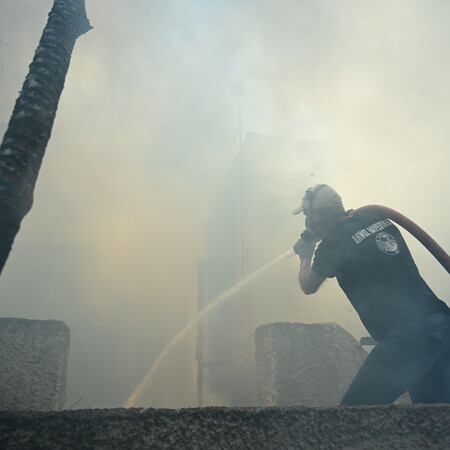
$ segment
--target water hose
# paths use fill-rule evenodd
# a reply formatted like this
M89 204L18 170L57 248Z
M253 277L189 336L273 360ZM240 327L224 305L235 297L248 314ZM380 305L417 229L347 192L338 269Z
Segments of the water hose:
M436 241L421 228L411 220L397 211L387 207L379 205L368 205L359 208L351 212L351 216L360 213L367 213L367 212L378 215L382 217L391 219L405 229L427 248L429 252L433 255L450 275L450 256L445 252L443 248L438 245Z

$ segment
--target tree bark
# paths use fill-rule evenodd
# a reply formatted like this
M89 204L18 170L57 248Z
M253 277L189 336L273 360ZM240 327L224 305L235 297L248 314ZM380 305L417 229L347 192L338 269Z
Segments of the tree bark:
M77 38L91 29L85 10L85 0L55 0L38 46L16 103L0 148L0 273L2 271L23 218L31 208L33 201L33 192L48 141L50 137L59 99L64 86L65 77L68 70L72 51Z

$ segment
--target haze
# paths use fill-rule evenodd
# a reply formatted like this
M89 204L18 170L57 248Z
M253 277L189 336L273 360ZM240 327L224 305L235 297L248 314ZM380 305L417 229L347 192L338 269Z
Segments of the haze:
M64 320L71 329L67 406L81 399L76 407L113 407L123 405L166 343L195 315L197 300L197 261L204 256L206 227L212 206L238 149L238 103L230 94L230 85L241 82L246 90L241 104L242 134L255 133L317 142L329 149L319 162L323 169L295 185L284 187L299 198L307 185L326 182L340 192L348 209L375 203L395 208L419 224L448 252L450 245L447 220L449 203L450 94L449 89L450 3L444 0L340 0L283 0L190 0L86 0L86 9L93 29L77 41L53 130L36 188L34 206L24 221L0 280L0 316ZM50 0L0 0L0 129L2 136L54 1ZM188 337L165 367L148 406L195 406L194 337ZM416 241L407 236L423 277L443 300L450 300L448 274ZM317 320L333 321L330 304L316 302ZM356 334L364 332L355 315L350 313L344 326ZM292 244L304 226L300 218L292 218ZM297 263L284 266L297 277ZM298 302L313 302L299 292ZM283 246L273 257L287 251Z

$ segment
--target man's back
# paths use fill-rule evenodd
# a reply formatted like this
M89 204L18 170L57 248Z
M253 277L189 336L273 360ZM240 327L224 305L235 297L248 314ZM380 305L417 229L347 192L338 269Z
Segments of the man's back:
M409 322L437 312L450 312L446 304L439 300L420 275L407 246L397 227L387 219L371 215L354 215L338 225L330 234L325 237L316 250L312 271L326 277L336 277L339 284L360 316L362 321L371 335L378 340L400 323Z

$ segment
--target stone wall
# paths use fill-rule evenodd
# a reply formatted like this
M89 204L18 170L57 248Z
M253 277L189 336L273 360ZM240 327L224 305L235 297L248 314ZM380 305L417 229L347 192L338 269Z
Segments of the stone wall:
M450 405L401 406L389 405L387 406L316 408L200 408L175 410L161 409L132 409L86 410L51 412L0 412L0 448L7 450L40 449L94 449L98 450L185 449L253 449L258 450L293 449L374 449L427 449L442 450L450 448Z
M36 410L40 411L57 410L63 406L65 398L70 334L70 330L64 322L51 320L32 320L16 318L0 318L0 410Z

